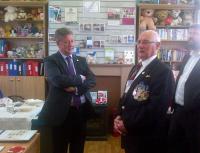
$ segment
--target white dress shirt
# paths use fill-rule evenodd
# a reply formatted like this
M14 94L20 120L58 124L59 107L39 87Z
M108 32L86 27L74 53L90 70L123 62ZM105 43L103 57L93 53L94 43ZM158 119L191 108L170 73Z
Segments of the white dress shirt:
M185 84L187 80L193 69L199 60L200 58L200 52L197 52L191 51L190 55L191 55L186 64L183 70L183 72L179 79L177 86L177 88L175 94L175 102L180 105L183 106L184 106L184 94Z
M85 96L83 95L79 97L81 98L80 99L82 104L86 102ZM66 57L68 56L64 55L61 51L60 53L64 59L64 60L68 66L67 60L66 62ZM71 60L73 64L73 68L76 75L76 69L75 69L73 60L72 55L68 55L71 56ZM77 94L78 90L76 87L76 93L74 94ZM83 79L81 75L82 80L83 82ZM73 102L73 99L72 100Z

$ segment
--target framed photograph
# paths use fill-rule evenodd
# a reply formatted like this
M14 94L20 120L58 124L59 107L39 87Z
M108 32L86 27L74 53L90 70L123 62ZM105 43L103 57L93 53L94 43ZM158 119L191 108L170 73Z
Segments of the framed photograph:
M64 21L69 24L77 24L78 22L78 14L77 16L78 9L73 7L69 7L71 8L65 8L65 16Z
M90 23L80 23L79 26L79 31L86 32L92 32L92 24Z
M92 36L88 36L87 39L86 44L86 48L92 48L93 47L93 43Z
M100 48L100 40L96 41L93 41L93 47Z
M93 31L96 32L104 32L105 28L105 24L93 24Z
M105 42L104 40L100 40L100 48L104 48L105 44L104 46Z
M48 41L51 42L55 42L55 34L53 33L49 33L48 36Z

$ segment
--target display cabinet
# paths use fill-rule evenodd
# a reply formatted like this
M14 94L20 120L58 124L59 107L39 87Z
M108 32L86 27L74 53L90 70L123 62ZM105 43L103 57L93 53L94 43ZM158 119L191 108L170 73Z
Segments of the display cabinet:
M43 59L47 54L47 37L46 39L47 31L47 1L0 1L0 65L0 74L1 80L4 80L0 86L5 96L19 95L25 98L36 98L45 99L45 87L44 81L45 83L44 73L43 69L44 69ZM41 92L38 94L37 92Z

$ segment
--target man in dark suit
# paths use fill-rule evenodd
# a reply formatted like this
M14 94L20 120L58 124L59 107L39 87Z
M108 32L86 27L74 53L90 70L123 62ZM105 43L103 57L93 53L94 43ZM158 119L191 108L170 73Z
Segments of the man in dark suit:
M188 49L190 50L190 54L186 55L183 60L182 66L179 73L177 79L175 95L175 111L172 117L169 133L169 153L200 153L200 25L196 24L189 27Z
M139 59L139 63L143 64L138 71L138 64L132 68L129 75L125 89L125 92L122 98L120 106L120 111L119 116L116 117L114 121L114 130L122 134L122 139L124 143L125 153L164 153L166 150L167 141L168 121L166 114L171 102L173 95L174 84L174 80L172 72L165 64L160 62L157 58L157 52L160 47L160 38L156 31L148 30L140 34L137 44L137 54Z
M73 55L72 56L72 52L74 45L73 32L66 28L61 28L56 30L55 35L56 42L59 49L58 52L46 58L44 62L45 64L45 71L49 87L49 91L47 99L42 110L40 114L39 119L45 122L48 126L52 127L53 153L66 153L69 145L69 153L83 153L84 149L85 136L86 130L86 121L92 111L91 98L89 91L90 88L95 86L95 76L90 70L87 63L85 58Z

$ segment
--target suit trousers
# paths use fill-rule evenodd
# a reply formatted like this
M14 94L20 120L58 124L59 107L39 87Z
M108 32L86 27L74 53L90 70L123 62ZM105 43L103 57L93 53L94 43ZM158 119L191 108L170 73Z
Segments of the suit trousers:
M62 125L57 127L54 127L52 130L52 135L53 149L53 153L67 153L68 149L70 153L83 153L84 151L84 147L86 132L86 120L87 119L83 118L83 114L82 109L78 109L75 107L70 107L69 112L66 119Z
M200 114L198 108L195 112L195 110L191 111L177 104L176 103L175 109L175 113L173 114L170 126L169 133L169 139L168 143L169 145L168 149L168 153L200 153L200 123L199 125L200 119Z

